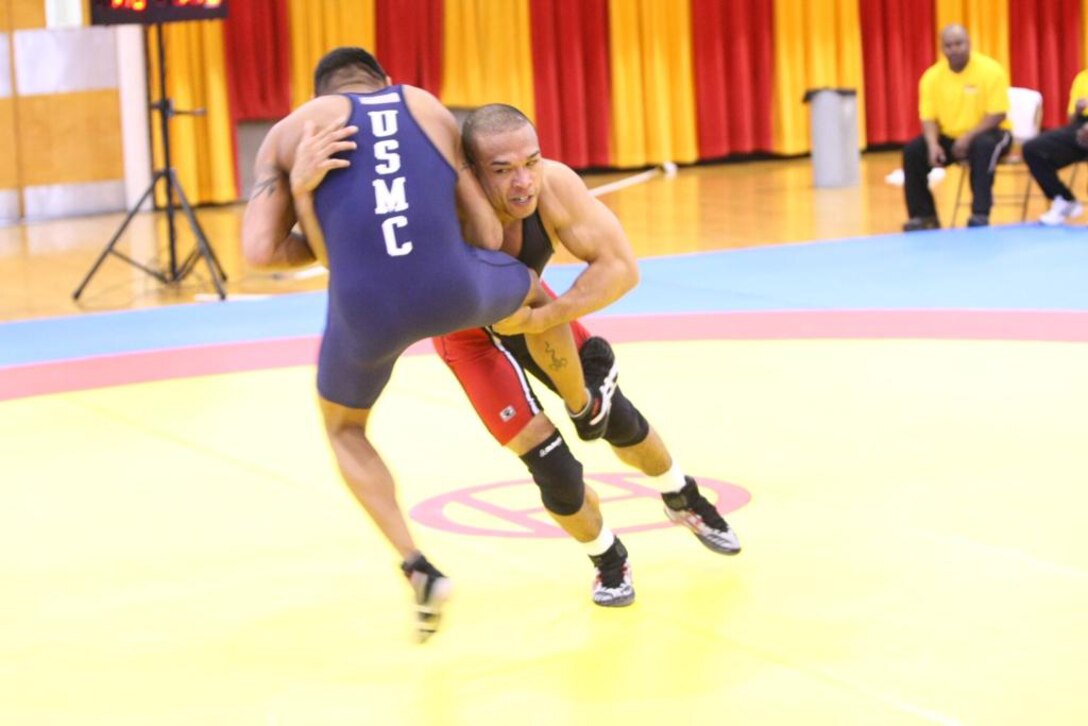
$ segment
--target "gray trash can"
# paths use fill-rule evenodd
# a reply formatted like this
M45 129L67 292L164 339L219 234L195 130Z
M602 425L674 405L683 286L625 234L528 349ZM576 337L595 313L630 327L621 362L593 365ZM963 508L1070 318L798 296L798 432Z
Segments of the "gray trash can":
M810 104L811 120L811 152L814 175L815 187L842 187L858 185L859 179L859 156L857 126L857 102L855 89L820 88L808 90L804 97L804 102Z

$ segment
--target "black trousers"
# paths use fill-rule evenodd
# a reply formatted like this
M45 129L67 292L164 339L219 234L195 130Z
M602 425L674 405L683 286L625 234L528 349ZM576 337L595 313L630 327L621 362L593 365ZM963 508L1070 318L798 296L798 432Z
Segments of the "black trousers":
M1001 157L1008 153L1011 143L1011 134L1006 130L995 129L976 136L969 147L967 159L970 169L970 180L972 192L972 214L988 216L992 205L992 189L996 164ZM931 169L928 158L928 151L924 136L920 135L909 142L903 150L904 189L909 217L937 217L934 199L928 187L928 174ZM938 141L952 164L952 146L955 140L942 134Z
M1059 196L1069 200L1075 200L1074 194L1059 178L1058 171L1068 165L1088 158L1088 150L1076 143L1076 133L1081 123L1076 122L1041 134L1025 143L1023 149L1024 158L1034 178L1049 200Z

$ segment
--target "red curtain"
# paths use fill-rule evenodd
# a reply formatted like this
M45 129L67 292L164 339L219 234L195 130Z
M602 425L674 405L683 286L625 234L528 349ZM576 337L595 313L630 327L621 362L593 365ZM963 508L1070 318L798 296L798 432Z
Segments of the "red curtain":
M441 94L443 47L443 0L376 0L376 26L375 55L395 83L403 83L420 87L437 96Z
M286 0L251 0L233 3L224 30L228 91L235 121L277 120L290 112L290 48Z
M905 142L922 132L918 115L918 84L923 72L936 61L936 42L933 0L861 0L860 11L865 79L867 139L870 145Z
M1012 85L1031 88L1041 92L1044 100L1043 126L1048 128L1063 125L1067 120L1068 93L1073 80L1081 68L1081 0L1009 0L1010 26L1010 72Z
M699 156L704 159L757 151L769 151L772 147L773 41L774 35L773 3L744 0L692 0L692 33Z
M611 136L608 0L530 0L536 122L543 155L563 162L575 168L607 166L611 160L609 143Z

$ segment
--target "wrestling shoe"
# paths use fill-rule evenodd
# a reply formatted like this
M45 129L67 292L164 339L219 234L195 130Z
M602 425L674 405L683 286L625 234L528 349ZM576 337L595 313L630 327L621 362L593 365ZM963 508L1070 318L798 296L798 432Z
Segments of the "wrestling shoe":
M413 590L416 604L417 626L417 637L420 643L426 642L437 630L440 624L443 607L450 596L453 582L430 564L422 554L417 554L413 559L402 563L401 567Z
M627 552L621 541L617 537L611 547L600 555L589 556L598 572L593 584L592 599L595 604L605 607L623 607L632 604L635 598L630 564L627 557Z
M673 523L688 527L705 547L717 553L731 555L738 554L742 550L737 536L717 510L699 491L693 478L685 477L686 484L677 492L662 493L662 498L665 503L665 513Z
M578 435L582 440L589 441L601 438L605 434L611 409L611 401L617 386L618 368L612 348L606 340L594 335L584 342L579 352L590 400L583 412L570 415Z

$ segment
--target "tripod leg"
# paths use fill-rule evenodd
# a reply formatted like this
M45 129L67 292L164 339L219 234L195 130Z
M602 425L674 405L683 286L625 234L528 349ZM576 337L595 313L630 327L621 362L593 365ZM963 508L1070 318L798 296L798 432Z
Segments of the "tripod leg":
M97 259L92 267L73 294L73 299L78 300L87 285L109 254L114 253L115 246L140 208L152 194L159 179L164 175L165 171L157 171L153 176L150 184L138 201L129 211L126 217ZM165 283L165 278L141 266L140 267Z
M226 273L223 269L214 250L203 231L201 226L198 233L195 229L193 236L202 237L208 254L219 276L223 281L227 281L228 278ZM195 266L197 262L203 255L199 244L197 244L180 267L177 279L181 279L188 275Z
M204 259L219 297L222 301L227 297L222 283L226 280L226 276L213 252L189 202L183 189L172 168L169 172L174 189L178 195L182 208L194 235L200 256ZM196 250L183 266L176 279L186 276L195 264L195 258Z
M187 199L183 199L183 203L188 209L187 215L193 228L194 235L202 244L203 249L210 261L208 265L214 265L215 271L223 282L227 281L228 277L219 260L205 233ZM192 264L195 264L195 252L189 256L194 258ZM183 195L184 191L179 188L179 195Z

